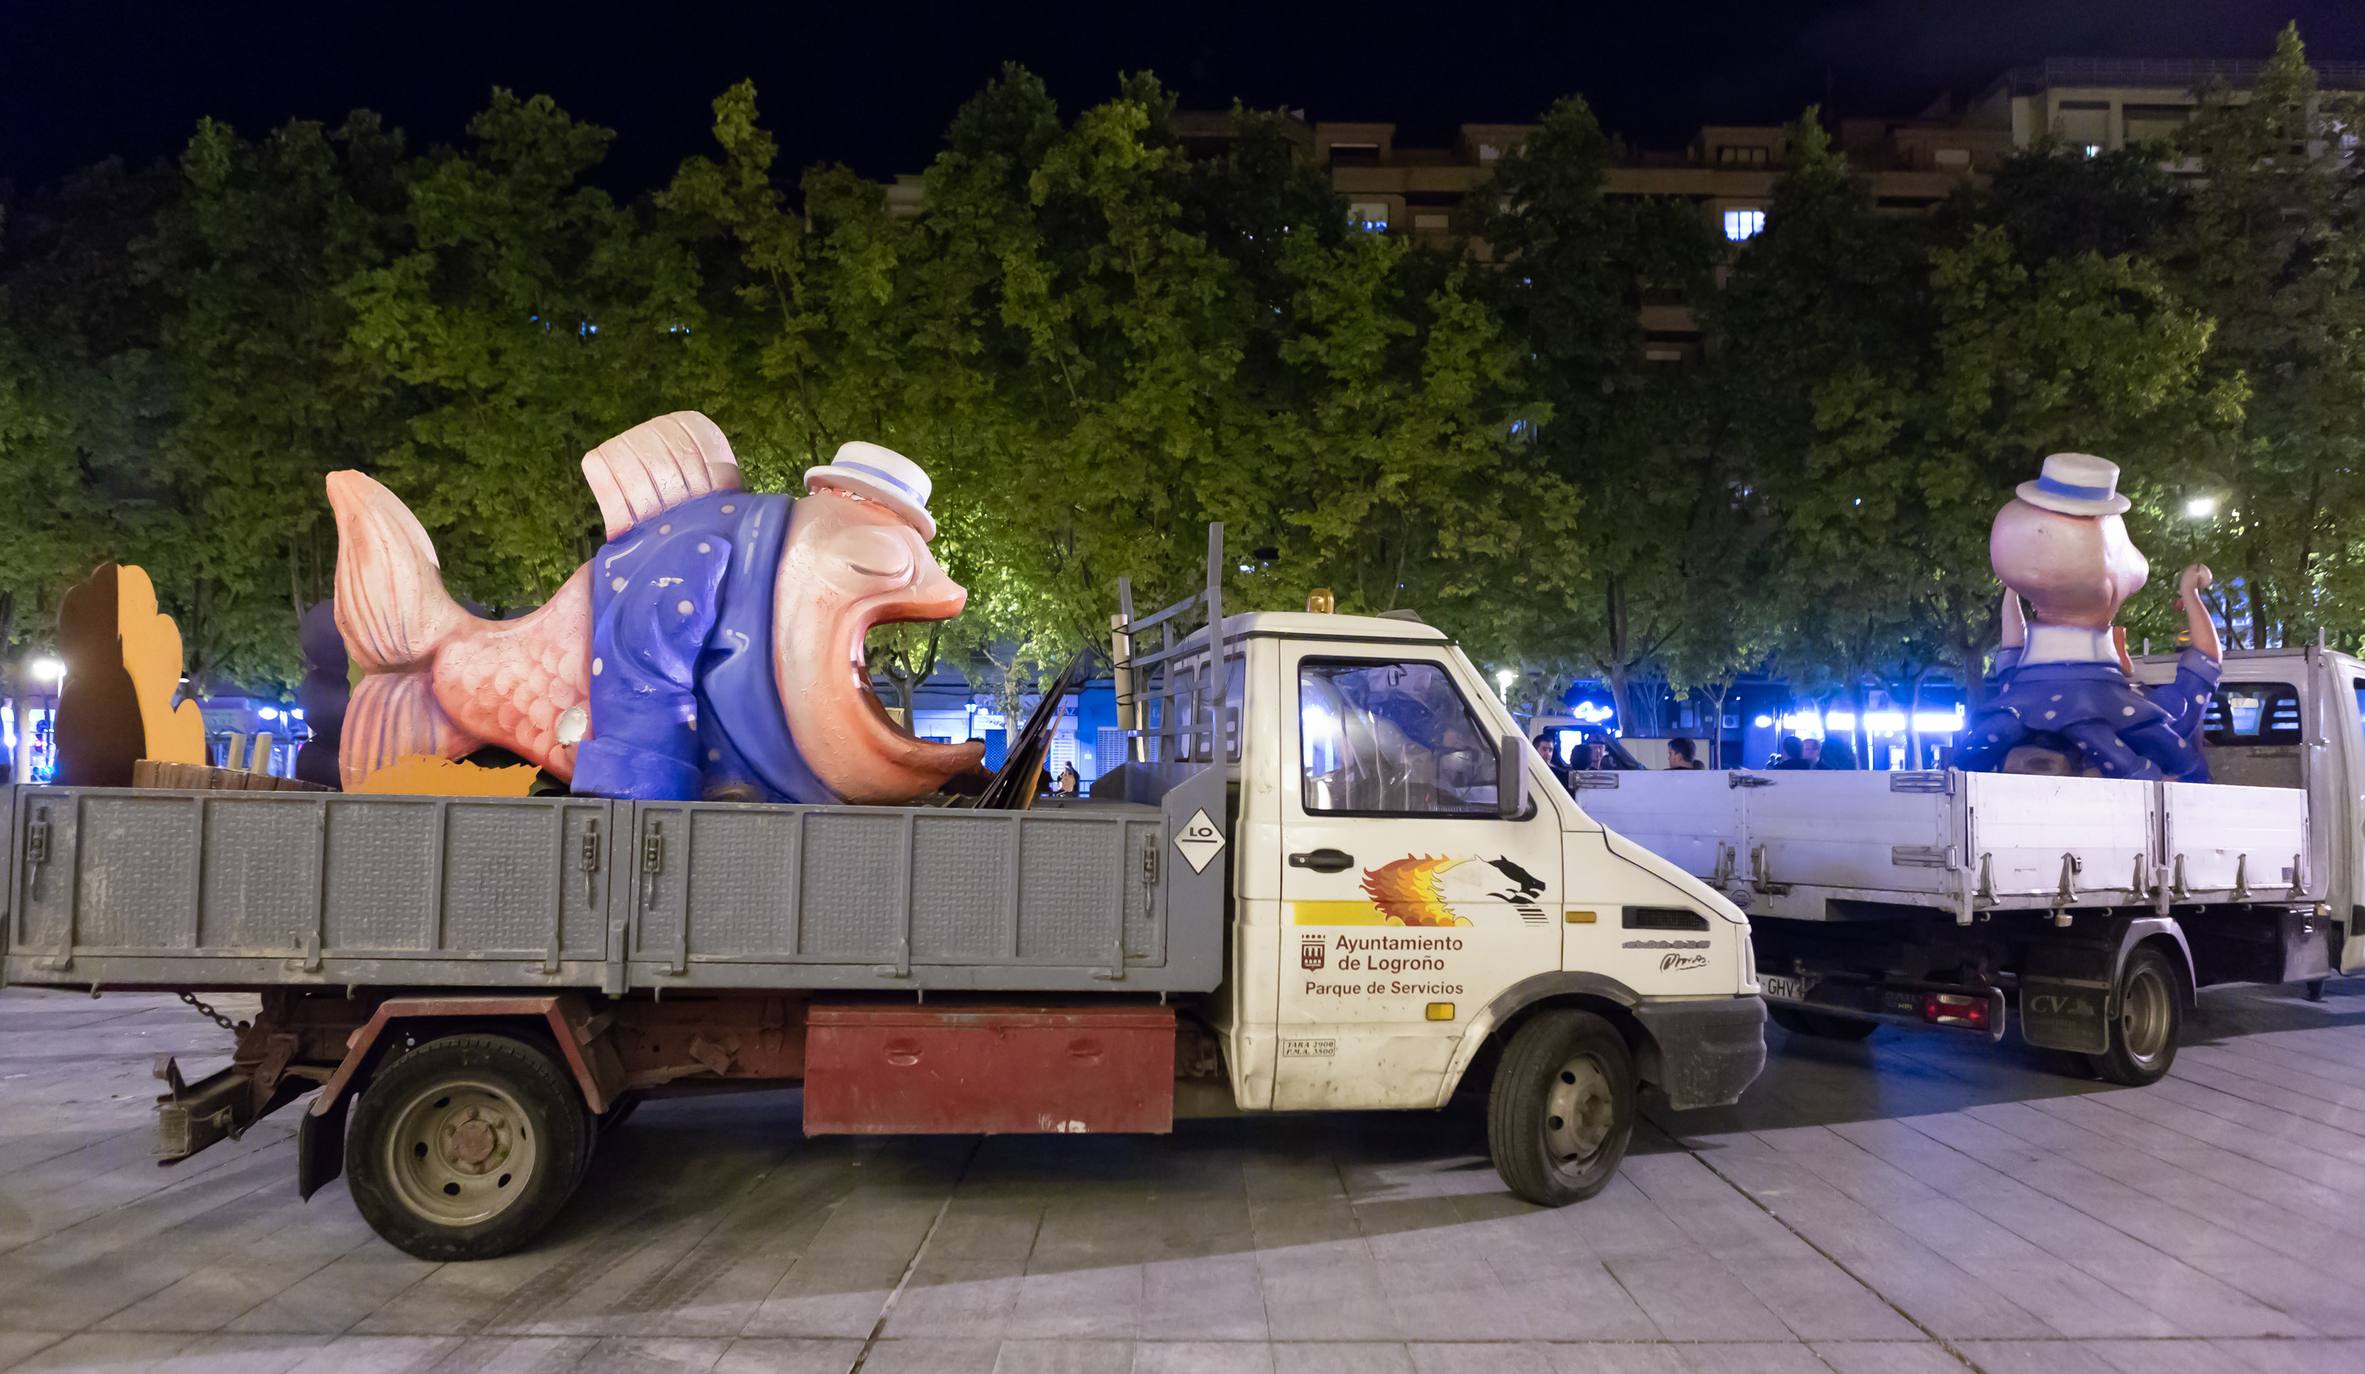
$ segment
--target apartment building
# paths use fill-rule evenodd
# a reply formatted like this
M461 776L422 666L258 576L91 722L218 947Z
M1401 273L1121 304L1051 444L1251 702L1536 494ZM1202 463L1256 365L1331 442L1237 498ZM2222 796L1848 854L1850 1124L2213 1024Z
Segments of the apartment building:
M2256 84L2264 65L2250 60L2055 59L2011 69L1956 109L1942 102L1930 111L1933 118L1959 127L2007 137L2012 147L2025 147L2047 136L2096 152L2172 137L2198 108L2202 89L2219 85L2238 93ZM2314 63L2320 90L2365 91L2365 63Z
M2009 70L1965 100L1946 94L1913 117L1845 116L1833 123L1834 143L1886 213L1925 214L1964 187L1978 185L2014 152L2049 138L2097 152L2170 137L2198 109L2203 89L2219 85L2238 92L2256 83L2263 64L2252 61L2053 59ZM1485 257L1488 247L1476 231L1475 200L1499 161L1534 132L1532 123L1464 123L1444 138L1408 139L1396 122L1315 121L1294 110L1281 124L1283 136L1326 172L1355 227L1441 247L1466 244ZM1633 149L1607 174L1610 193L1692 202L1710 226L1735 245L1761 231L1786 159L1787 129L1779 125L1706 125L1682 147ZM1670 362L1696 355L1700 333L1689 306L1645 300L1641 307L1648 357ZM1232 115L1218 110L1179 112L1175 127L1188 148L1212 153L1234 134ZM2326 90L2365 91L2365 63L2318 63L2319 84ZM886 188L890 207L900 217L919 213L922 179L906 174Z

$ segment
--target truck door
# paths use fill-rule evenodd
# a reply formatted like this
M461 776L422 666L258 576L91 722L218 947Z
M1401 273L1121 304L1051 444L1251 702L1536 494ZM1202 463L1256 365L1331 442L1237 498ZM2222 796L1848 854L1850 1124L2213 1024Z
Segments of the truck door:
M1314 644L1292 646L1283 663L1286 782L1282 789L1281 966L1275 1108L1430 1106L1468 1021L1497 993L1523 976L1560 967L1560 818L1542 793L1548 782L1531 768L1529 812L1522 820L1501 819L1497 807L1497 732L1473 706L1477 685L1445 646L1334 651Z

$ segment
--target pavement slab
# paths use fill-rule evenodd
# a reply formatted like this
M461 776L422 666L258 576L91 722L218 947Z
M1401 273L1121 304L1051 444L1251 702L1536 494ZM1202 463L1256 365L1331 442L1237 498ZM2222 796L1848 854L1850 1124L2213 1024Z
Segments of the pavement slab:
M1551 1212L1512 1199L1487 1167L1479 1112L1193 1120L1167 1138L803 1138L795 1091L652 1101L601 1146L577 1198L541 1242L502 1259L458 1266L411 1260L370 1235L339 1182L306 1203L295 1198L290 1112L171 1170L148 1158L153 1056L174 1053L196 1074L227 1057L228 1039L171 997L0 991L0 1370L530 1374L609 1370L811 1374L1819 1374L2365 1374L2365 1317L2347 1270L2365 1214L2365 980L2334 980L2316 1005L2283 988L2210 990L2169 1079L2139 1091L2061 1077L2025 1050L1890 1029L1859 1045L1769 1035L1769 1070L1740 1106L1686 1114L1651 1108L1621 1175L1591 1202Z

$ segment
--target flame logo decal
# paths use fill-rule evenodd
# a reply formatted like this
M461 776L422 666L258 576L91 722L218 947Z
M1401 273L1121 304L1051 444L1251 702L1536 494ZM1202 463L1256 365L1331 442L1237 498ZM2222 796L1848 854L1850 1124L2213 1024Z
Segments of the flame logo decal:
M1361 884L1388 924L1427 927L1470 926L1469 919L1456 916L1445 901L1440 882L1442 874L1467 860L1435 856L1409 856L1366 871Z

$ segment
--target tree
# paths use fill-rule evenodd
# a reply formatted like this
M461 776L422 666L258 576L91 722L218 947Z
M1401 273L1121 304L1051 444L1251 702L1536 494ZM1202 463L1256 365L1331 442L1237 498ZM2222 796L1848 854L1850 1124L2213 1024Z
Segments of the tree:
M2246 391L2237 443L2215 463L2190 464L2161 502L2172 517L2187 497L2214 498L2222 512L2208 531L2228 605L2228 640L2235 648L2297 642L2319 627L2346 628L2365 607L2365 549L2351 513L2365 506L2365 349L2364 216L2355 153L2356 103L2320 90L2295 28L2286 28L2250 92L2211 87L2179 143L2207 172L2188 194L2189 211L2172 250L2172 270L2181 293L2217 321L2208 367L2218 384Z
M523 100L498 89L489 108L470 123L473 150L438 150L409 169L405 209L410 250L348 276L338 293L353 319L345 342L357 366L378 372L407 391L410 411L378 462L379 476L409 504L436 540L446 576L456 592L500 609L530 606L547 597L598 545L576 458L647 416L695 404L710 373L695 254L584 180L602 159L610 132L573 122L546 97Z
M165 296L164 360L178 407L163 457L188 502L182 509L202 556L167 560L153 571L180 611L197 677L215 671L232 680L292 681L299 671L295 626L305 608L331 595L335 533L321 489L327 471L371 467L399 440L411 396L380 370L355 365L345 347L356 317L338 288L408 248L404 211L407 171L402 141L368 114L355 114L334 134L311 122L294 121L254 144L213 120L202 121L180 163L180 185L159 216L156 249Z
M1703 619L1693 586L1713 551L1690 538L1731 505L1729 474L1706 445L1695 369L1647 360L1641 308L1697 305L1709 291L1717 244L1693 205L1611 197L1605 183L1618 151L1583 101L1570 97L1551 107L1533 135L1499 162L1478 224L1501 267L1491 278L1496 309L1520 366L1515 385L1527 411L1521 423L1538 467L1555 482L1529 510L1532 548L1547 566L1517 580L1531 620L1525 636L1534 654L1571 653L1577 664L1608 681L1621 725L1636 724L1636 675L1659 671L1658 657L1675 635ZM1574 518L1579 501L1592 514L1580 526Z
M51 192L28 198L6 219L0 269L0 502L9 513L9 538L0 542L0 657L15 666L18 654L44 650L52 643L55 611L63 589L112 556L159 564L189 557L201 535L177 515L181 501L171 466L156 461L177 403L161 360L161 304L148 233L170 189L164 175L108 162L76 175Z

